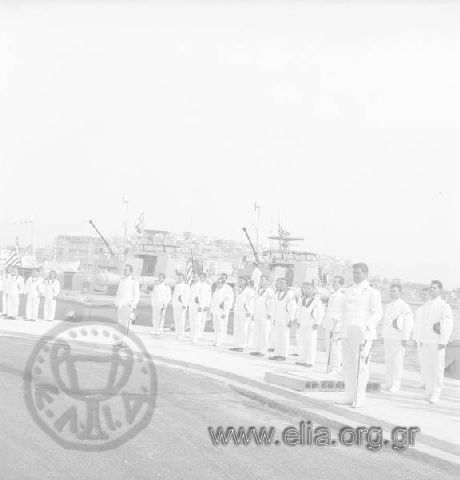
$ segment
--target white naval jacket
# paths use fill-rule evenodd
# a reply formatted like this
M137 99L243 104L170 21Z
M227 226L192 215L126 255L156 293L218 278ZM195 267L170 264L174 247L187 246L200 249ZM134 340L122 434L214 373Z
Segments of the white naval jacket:
M368 281L364 281L359 284L355 284L345 289L345 297L343 306L342 327L341 338L348 338L348 328L353 325L357 325L361 327L365 340L372 340L376 338L376 326L382 317L382 306L380 293L370 285Z
M49 279L45 279L42 285L42 293L46 300L53 300L59 295L60 291L60 283L58 279L51 280Z
M268 317L273 315L273 311L274 291L271 287L266 287L266 289L260 288L255 292L254 299L254 317L255 319L259 318L263 319L267 319Z
M118 286L116 296L115 303L116 307L129 306L134 309L139 302L140 298L139 283L131 276L121 279Z
M173 305L178 306L182 305L183 306L188 306L189 300L190 291L190 287L186 282L182 282L176 284L174 288L172 299Z
M9 281L8 283L8 287L7 291L8 295L16 296L20 294L24 293L24 279L22 276L18 275L19 276L11 276Z
M24 289L24 293L31 297L32 298L39 298L42 293L43 285L42 281L43 282L42 278L30 277L29 277L25 283Z
M446 345L453 330L452 308L439 296L434 299L429 300L422 306L421 317L421 323L419 333L419 343L436 344L441 344ZM441 328L440 335L433 330L433 326L439 322Z
M253 315L254 311L254 297L255 293L253 289L247 286L242 290L237 288L235 297L235 301L234 312L235 316L242 316Z
M163 308L167 306L171 300L171 291L170 287L163 282L155 285L152 291L151 298L151 306L159 308Z
M342 320L344 308L345 292L343 288L339 288L339 289L335 291L330 293L329 298L328 305L326 311L325 317L323 323L324 328L337 334L341 333L342 324Z
M288 323L294 320L296 311L296 301L292 290L288 290L284 295L281 291L276 291L274 296L273 303L273 316L275 327L277 326L288 327Z
M225 284L220 288L216 288L212 295L210 307L211 313L214 315L228 315L233 305L234 299L234 295L233 291L229 286Z
M190 288L189 307L194 308L207 308L210 306L211 298L211 289L210 285L206 282L202 282L198 281L198 282L192 284ZM196 303L196 298L198 298L198 303Z
M412 311L408 304L401 299L399 299L389 303L385 309L382 335L384 339L389 340L405 341L409 340L413 326L413 316ZM394 323L397 324L398 328L394 328ZM397 322L393 321L397 319Z
M295 318L299 322L299 326L301 325L306 326L310 326L316 325L320 326L324 318L325 311L324 306L322 302L318 296L316 296L309 298L302 296L298 298L297 307Z

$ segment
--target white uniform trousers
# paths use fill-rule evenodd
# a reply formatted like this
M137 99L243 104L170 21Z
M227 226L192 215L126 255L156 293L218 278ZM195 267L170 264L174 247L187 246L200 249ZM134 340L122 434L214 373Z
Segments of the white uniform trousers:
M19 298L19 294L8 294L7 313L9 317L17 318L19 309L19 304L20 300Z
M215 345L218 346L222 345L222 344L226 338L227 334L228 314L224 315L221 313L213 313L212 316L213 327L215 335L214 340Z
M2 294L2 312L0 312L4 315L7 315L8 309L8 294L4 292Z
M246 346L247 346L252 349L253 349L254 345L254 322L253 317L252 317L248 319L248 324L247 337Z
M275 345L275 341L274 324L274 319L272 318L269 323L268 332L268 348L270 349L274 349Z
M154 334L158 334L162 333L164 320L162 313L162 307L160 306L152 306L152 318L153 332Z
M45 297L44 304L44 320L51 321L55 320L56 306L56 300L50 299L46 299Z
M289 344L289 338L290 328L280 322L276 322L274 328L272 332L273 337L274 356L278 356L287 357L288 350Z
M342 338L341 342L342 350L343 374L345 385L344 402L349 403L353 403L355 400L355 396L357 392L357 402L361 403L365 400L366 389L369 378L369 368L370 358L369 351L372 345L372 341L367 340L363 349L362 355L359 368L358 391L357 390L358 352L354 352L348 338ZM367 363L363 357L369 356Z
M312 365L316 363L317 340L317 336L318 330L313 330L312 325L306 324L300 324L298 331L298 339L297 352L299 356L298 361L302 363L307 363Z
M417 352L417 357L419 364L420 377L420 381L421 385L425 385L425 381L423 377L422 364L422 347L421 343L417 342L416 344Z
M422 365L421 363L422 370L422 377L424 381L426 393L434 398L439 399L444 381L445 355L445 349L439 349L437 344L422 343Z
M329 371L334 372L340 372L342 365L342 352L340 340L331 337L331 330L325 328L325 335L326 359L326 363L329 358Z
M233 344L235 348L246 348L248 340L248 335L249 317L246 316L245 312L238 313L234 313L233 336Z
M33 296L29 294L27 295L26 308L26 319L29 320L37 321L38 319L38 313L40 301L40 297L34 296Z
M265 316L254 317L254 351L264 354L266 353L268 347L269 329L272 321Z
M385 364L386 370L386 382L389 387L399 389L401 385L404 358L405 354L405 349L402 345L400 340L384 339Z
M203 312L199 312L195 306L191 306L189 309L189 316L191 335L191 340L195 342L202 336L202 325L201 327L202 322Z
M181 303L177 304L173 304L173 311L175 328L175 332L176 336L181 337L184 335L185 327L185 320L186 310Z

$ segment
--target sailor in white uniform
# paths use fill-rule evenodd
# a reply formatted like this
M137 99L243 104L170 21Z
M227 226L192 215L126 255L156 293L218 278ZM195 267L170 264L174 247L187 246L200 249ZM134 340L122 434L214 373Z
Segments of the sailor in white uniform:
M60 283L57 277L56 271L52 270L49 273L48 278L44 281L42 286L43 290L44 302L44 320L48 321L52 321L55 319L56 307L56 299L60 293Z
M191 339L193 343L197 342L202 336L209 309L211 298L211 287L206 281L206 276L202 273L198 276L194 274L194 284L193 282L190 289L189 306L189 314L191 333Z
M162 333L167 307L171 300L171 289L165 282L165 275L160 272L157 282L154 287L151 295L152 315L153 335L159 335Z
M254 350L249 354L257 356L261 356L265 355L267 351L270 331L271 329L273 313L273 302L275 293L268 280L267 276L263 275L260 278L259 289L255 292L254 301L254 332L253 336L254 340Z
M426 399L431 403L435 403L439 401L442 389L444 379L445 357L445 349L453 329L453 325L452 312L451 308L441 297L443 285L439 280L433 280L429 288L429 293L430 299L423 306L419 338L421 345L422 377L425 382Z
M268 358L271 360L277 360L282 361L286 359L288 353L290 328L294 320L296 308L296 303L294 295L292 291L288 289L287 283L285 278L280 278L278 281L279 289L274 296L273 305L273 310L274 326L272 331L273 339L274 355Z
M325 318L323 324L325 331L326 356L327 360L327 372L335 375L340 374L342 363L340 336L341 332L345 293L343 288L344 282L344 278L338 275L333 277L331 284L332 290L329 297Z
M216 282L214 291L212 295L211 304L210 308L212 317L213 327L215 336L214 339L214 346L221 346L226 337L227 333L228 317L234 301L234 293L228 284L224 283L222 275Z
M241 276L238 280L238 286L235 297L233 331L233 346L230 350L242 352L247 347L248 337L248 325L253 315L254 301L254 290L248 286L249 280L246 276Z
M40 298L42 294L43 280L39 276L39 269L35 267L32 271L30 276L25 283L24 292L27 296L26 305L26 320L31 321L38 321L38 313L40 301Z
M253 262L254 267L253 271L251 275L251 279L253 283L254 290L256 291L259 289L259 285L262 274L258 262Z
M370 285L367 279L368 275L368 266L364 263L353 264L353 285L345 289L344 308L342 318L342 331L341 335L343 370L345 386L345 392L343 404L351 405L357 409L364 404L367 384L369 377L369 367L372 344L376 337L376 325L382 318L382 306L380 293ZM353 325L360 328L363 338L361 354L357 351L349 334L349 330ZM359 367L359 379L357 379L358 369Z
M269 327L268 342L268 347L267 352L273 353L274 351L274 342L275 338L274 329L274 319L273 314L272 316ZM272 309L273 309L274 301L275 296L278 294L280 287L280 282L281 278L276 278L274 285L274 293L272 305Z
M401 299L401 284L393 284L390 288L390 294L391 302L387 305L384 315L383 333L385 357L386 375L386 388L391 394L400 390L405 352L413 327L413 316L412 311L408 304Z
M185 278L183 274L179 274L173 293L172 302L174 318L176 336L180 338L184 337L185 325L185 321L186 313L189 302L190 286L185 282Z
M415 343L417 351L417 357L419 365L420 381L416 388L425 389L425 382L422 375L422 367L421 369L422 361L422 355L421 353L422 349L420 341L420 331L422 322L423 312L423 307L428 299L428 288L426 287L422 289L421 295L422 305L418 307L415 313L414 320L414 325L412 333L412 339Z
M298 300L297 308L295 317L298 328L297 343L298 341L297 349L299 358L296 364L311 368L316 362L317 340L318 329L324 319L325 311L324 306L319 297L315 295L315 291L313 285L308 282L303 282L301 295Z
M140 300L140 293L139 284L137 280L133 278L133 266L126 264L123 271L122 277L119 283L115 299L115 306L117 309L118 323L122 329L123 337L121 342L116 345L125 348L127 344L127 338L130 324L134 316L134 312ZM120 313L123 311L121 307L127 307L130 309L131 313L128 318Z
M12 266L8 265L2 275L1 284L2 282L2 310L1 312L2 316L7 316L7 312L8 308L7 309L8 301L8 295L9 283L11 278Z
M11 275L8 284L7 297L8 295L7 314L8 318L12 319L16 319L18 316L20 299L20 295L24 293L24 285L25 287L24 278L18 274L18 269L15 265L12 269Z

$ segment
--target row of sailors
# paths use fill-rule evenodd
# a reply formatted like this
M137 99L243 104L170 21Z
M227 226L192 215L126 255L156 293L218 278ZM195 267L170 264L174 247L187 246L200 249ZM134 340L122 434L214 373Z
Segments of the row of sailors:
M227 282L227 276L223 273L212 288L206 281L205 275L195 275L190 286L180 274L173 293L161 273L151 295L153 333L159 335L162 331L167 305L172 302L176 336L184 337L186 313L188 311L192 342L197 342L202 335L207 318L210 312L214 331L214 346L221 346L227 334L228 317L232 306L234 311L232 351L242 352L250 346L252 355L261 356L273 351L269 359L282 361L287 359L291 327L296 329L298 365L312 367L316 360L318 329L324 326L328 361L326 366L329 372L338 374L342 367L346 386L344 403L362 406L369 374L369 362L373 342L377 337L376 328L383 316L384 322L382 333L384 341L387 387L391 393L400 389L406 345L411 338L416 342L421 366L421 379L429 401L433 403L439 401L444 375L445 348L452 330L452 312L449 305L441 298L442 283L434 280L428 289L431 299L419 308L414 322L411 307L401 299L401 285L391 285L390 293L391 301L383 314L380 293L368 283L368 266L361 262L353 267L353 285L344 289L344 277L334 277L327 308L316 294L314 286L306 281L302 286L300 296L288 287L285 278L277 278L274 289L266 276L257 276L258 289L251 288L249 277L240 277L235 292ZM134 309L140 299L129 265L117 292L117 307L128 304ZM351 325L358 325L363 331L363 347L358 361L348 332Z
M56 305L56 299L60 292L60 284L55 271L50 271L47 278L40 277L40 269L33 269L29 278L25 281L23 277L18 273L18 268L10 265L0 279L0 290L2 298L2 316L11 319L16 319L18 315L21 295L26 295L26 320L33 321L38 320L39 307L41 298L44 298L44 320L51 321L55 319Z

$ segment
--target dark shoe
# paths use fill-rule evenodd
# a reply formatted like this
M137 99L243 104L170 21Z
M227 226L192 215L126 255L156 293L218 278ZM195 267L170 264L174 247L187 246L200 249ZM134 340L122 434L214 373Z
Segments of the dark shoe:
M306 367L307 365L307 363L305 362L295 362L296 364L297 365Z
M267 358L270 360L275 360L278 358L274 356L271 356Z
M266 351L270 352L274 352L274 348L270 348Z
M298 353L295 353L290 356L297 357L300 355Z
M250 355L255 356L261 356L265 355L263 353L254 351L255 352L250 352Z
M237 352L242 352L243 350L243 348L236 347L233 347L229 348L229 350Z

